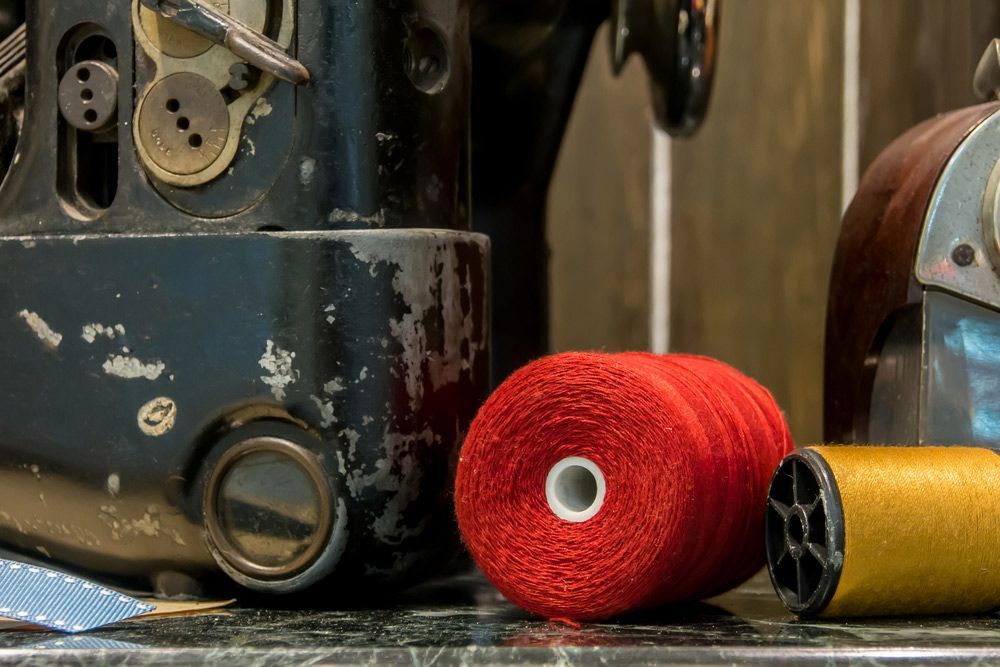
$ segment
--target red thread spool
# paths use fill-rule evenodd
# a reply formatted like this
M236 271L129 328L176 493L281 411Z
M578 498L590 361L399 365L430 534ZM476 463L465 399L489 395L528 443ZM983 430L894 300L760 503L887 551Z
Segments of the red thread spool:
M764 563L763 520L770 475L793 445L784 417L767 390L729 366L707 358L681 355L568 353L542 359L523 368L503 383L482 407L463 446L456 481L456 510L464 541L484 573L508 599L527 610L550 619L599 620L633 610L708 597L734 587L756 572Z

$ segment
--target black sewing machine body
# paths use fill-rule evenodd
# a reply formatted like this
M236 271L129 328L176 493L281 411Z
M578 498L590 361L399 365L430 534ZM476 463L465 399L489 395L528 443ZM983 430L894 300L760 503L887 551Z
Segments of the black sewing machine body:
M27 3L28 46L23 128L0 199L0 264L5 288L0 300L0 541L8 547L108 576L162 583L165 572L200 581L221 569L241 584L263 591L296 591L329 577L351 585L414 581L456 550L448 491L457 445L488 388L488 243L469 231L467 9L462 2L384 3L273 2L260 30L288 47L313 75L309 86L293 86L235 60L224 47L181 38L137 2L44 1ZM438 56L434 72L412 63ZM235 13L248 2L214 3ZM90 110L102 115L87 127Z
M522 1L420 0L332 3L325 0L0 0L0 160L7 173L0 191L0 369L0 547L164 593L193 591L222 573L246 588L269 593L307 591L324 579L343 593L384 589L420 580L449 561L459 546L449 495L458 446L490 384L493 311L500 345L491 366L496 380L547 349L545 197L561 139L596 29L611 16L615 65L640 52L650 67L655 115L675 135L691 134L706 110L715 57L718 0Z

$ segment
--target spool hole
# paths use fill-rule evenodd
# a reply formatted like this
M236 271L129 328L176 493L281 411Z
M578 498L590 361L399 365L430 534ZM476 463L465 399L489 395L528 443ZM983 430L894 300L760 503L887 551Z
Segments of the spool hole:
M203 143L202 135L198 134L193 134L189 139L188 143L193 149L197 149L201 147Z
M81 91L81 98L84 102L88 102L93 100L94 94L92 90L88 88L86 88Z
M562 460L551 469L546 481L546 495L550 508L557 517L572 522L582 522L593 518L600 510L603 504L606 491L606 483L600 468L590 460L578 457L571 457Z
M77 73L77 78L81 83L86 82L91 78L91 71L87 68L80 68Z
M176 124L179 131L183 132L189 129L190 125L190 120L186 117L183 116L178 118Z
M801 545L805 542L806 530L801 518L797 516L792 516L788 522L788 528L789 538L793 541L795 545Z
M88 109L84 114L84 118L87 123L95 123L98 119L98 115L96 111L92 109Z
M177 113L180 109L180 102L176 99L172 98L166 101L165 107L169 113Z

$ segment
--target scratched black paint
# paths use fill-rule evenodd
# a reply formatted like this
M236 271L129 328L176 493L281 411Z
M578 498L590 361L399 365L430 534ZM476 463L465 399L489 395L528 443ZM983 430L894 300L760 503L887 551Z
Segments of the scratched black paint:
M151 76L151 65L133 43L130 2L39 0L28 3L29 51L25 121L15 162L0 192L0 460L0 545L142 588L168 571L203 584L220 576L204 537L202 504L207 468L239 437L264 431L294 438L317 453L346 512L344 551L324 574L337 590L401 585L425 577L458 549L448 493L459 444L489 385L488 243L469 231L469 17L464 0L298 1L295 53L314 75L308 88L279 83L266 94L269 110L250 125L231 172L204 186L180 191L145 174L132 141L135 97ZM61 121L56 108L58 46L79 24L94 24L116 44L122 85L119 103L117 197L108 209L90 220L73 213L56 194ZM417 29L437 34L448 52L448 82L431 94L414 86L405 68L408 36ZM155 437L141 431L141 408L156 398L168 398L177 406L174 427ZM274 357L293 354L292 381L275 386ZM98 323L115 333L87 334Z

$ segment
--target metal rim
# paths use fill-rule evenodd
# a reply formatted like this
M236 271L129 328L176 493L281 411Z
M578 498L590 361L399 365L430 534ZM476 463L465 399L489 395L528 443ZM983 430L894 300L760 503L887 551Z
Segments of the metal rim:
M260 436L241 442L225 452L212 470L206 487L203 507L206 527L213 554L224 568L229 567L250 578L265 581L283 580L297 576L316 564L326 549L332 535L333 521L333 495L328 478L318 458L309 450L286 439L268 436ZM319 529L309 547L298 557L287 565L277 566L265 566L255 563L241 553L224 532L220 523L217 505L219 493L223 480L236 463L249 455L264 452L283 454L297 463L307 472L319 496Z

